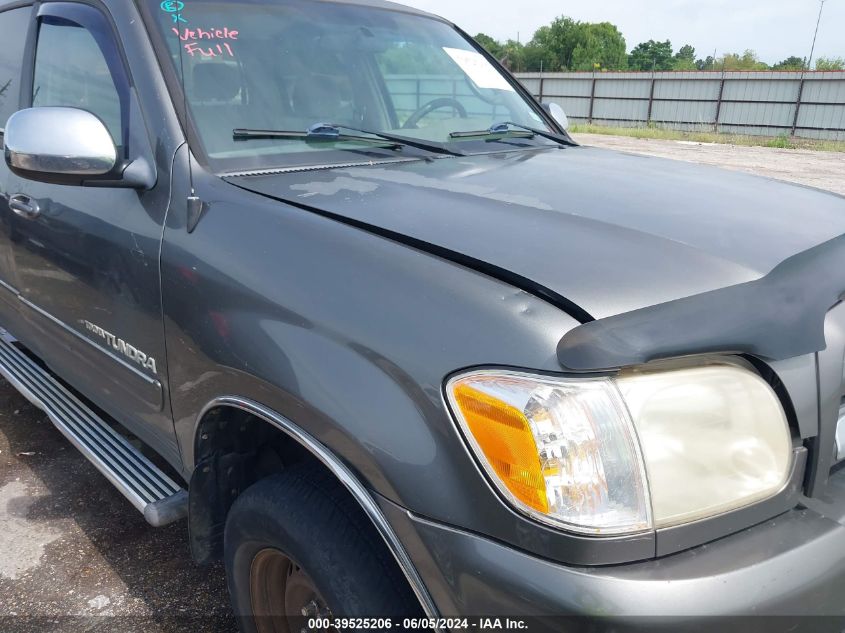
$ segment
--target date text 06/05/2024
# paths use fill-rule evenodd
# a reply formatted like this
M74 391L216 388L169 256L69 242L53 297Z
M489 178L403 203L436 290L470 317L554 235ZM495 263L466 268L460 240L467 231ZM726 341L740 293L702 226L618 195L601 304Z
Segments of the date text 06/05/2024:
M517 618L487 617L481 618L404 618L401 623L390 618L309 618L307 622L307 630L317 631L330 629L365 630L373 629L382 630L453 630L486 631L529 630L527 620Z

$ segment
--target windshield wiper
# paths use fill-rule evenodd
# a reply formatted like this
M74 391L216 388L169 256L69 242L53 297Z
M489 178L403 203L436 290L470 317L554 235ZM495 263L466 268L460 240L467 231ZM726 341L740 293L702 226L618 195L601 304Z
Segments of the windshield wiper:
M374 136L403 145L431 152L455 156L465 156L465 154L459 150L449 148L443 144L432 141L425 141L414 138L382 132L378 132L341 125L331 126L339 130L348 130Z
M385 141L391 143L390 148L394 149L405 146L431 152L459 156L465 155L457 150L452 150L441 144L379 132L333 124L319 123L310 127L305 131L267 130L243 128L237 128L233 130L233 140L268 139L299 139L308 142L341 142L348 141L374 143L379 143ZM360 135L342 133L342 129L360 133Z
M383 143L385 139L378 137L341 134L339 129L327 126L315 125L305 131L240 128L233 129L233 140L285 139L295 139L319 142L345 142L349 141L371 143ZM389 148L396 149L402 145L394 142Z
M474 131L459 131L450 133L450 138L466 138L503 135L531 138L535 136L540 136L559 143L571 146L576 145L570 139L565 136L509 121L496 123L486 130ZM514 131L510 128L518 128Z

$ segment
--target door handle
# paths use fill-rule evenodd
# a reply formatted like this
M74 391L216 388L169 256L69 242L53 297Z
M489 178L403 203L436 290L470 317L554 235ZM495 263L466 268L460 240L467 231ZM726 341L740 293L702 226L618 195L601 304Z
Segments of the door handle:
M9 197L9 208L17 215L23 218L31 220L36 218L41 214L41 210L37 201L28 196L21 194L16 194Z

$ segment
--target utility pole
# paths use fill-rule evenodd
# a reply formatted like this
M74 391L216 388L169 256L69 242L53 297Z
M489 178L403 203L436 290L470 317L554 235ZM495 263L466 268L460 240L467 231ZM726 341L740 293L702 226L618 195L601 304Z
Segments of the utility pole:
M818 33L823 10L824 4L826 0L820 0L820 6L817 23L812 43L809 59L807 63L807 70L812 70L812 61Z
M794 137L798 128L799 119L799 115L801 107L805 83L805 76L806 72L812 69L812 61L824 5L826 0L820 0L820 7L809 58L801 73L797 97L796 101L791 135Z

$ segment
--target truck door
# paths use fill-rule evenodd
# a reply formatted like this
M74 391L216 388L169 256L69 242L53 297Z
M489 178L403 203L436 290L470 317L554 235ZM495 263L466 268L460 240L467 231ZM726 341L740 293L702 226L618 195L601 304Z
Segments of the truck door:
M12 230L18 237L14 245L14 260L21 301L28 323L27 332L16 335L74 387L162 453L174 457L178 452L165 391L167 385L158 260L163 223L169 202L169 174L159 169L156 185L149 191L128 188L63 186L11 177L8 192L30 201L38 213L11 217ZM123 159L144 154L154 166L149 126L144 121L126 61L110 19L94 5L71 2L48 2L39 6L31 91L31 106L71 106L92 112L106 124Z
M33 9L29 6L0 11L0 31L3 35L3 43L0 47L0 143L3 139L3 129L8 119L19 107L25 45ZM0 159L0 327L12 328L18 310L17 289L12 252L12 242L13 238L11 218L14 212L9 208L9 194L7 186L10 174L5 162Z

